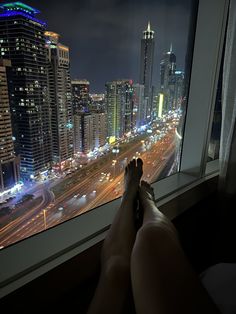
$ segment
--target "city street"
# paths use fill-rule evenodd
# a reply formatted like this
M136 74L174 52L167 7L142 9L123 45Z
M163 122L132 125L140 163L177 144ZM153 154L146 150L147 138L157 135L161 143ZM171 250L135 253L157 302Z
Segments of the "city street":
M0 231L0 246L4 247L70 219L122 195L123 189L123 178L125 166L130 159L139 157L143 159L144 163L144 172L143 179L152 182L156 180L167 164L169 160L175 152L175 134L174 129L170 129L159 141L148 137L144 140L140 140L127 146L127 149L117 154L113 154L109 162L100 167L95 167L91 169L87 177L65 191L54 199L53 193L44 184L43 193L43 198L40 204L6 225Z

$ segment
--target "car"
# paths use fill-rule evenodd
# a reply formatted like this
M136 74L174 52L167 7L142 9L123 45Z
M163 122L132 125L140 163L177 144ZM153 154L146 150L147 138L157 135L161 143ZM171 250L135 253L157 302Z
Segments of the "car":
M64 210L64 209L62 206L57 209L60 211Z

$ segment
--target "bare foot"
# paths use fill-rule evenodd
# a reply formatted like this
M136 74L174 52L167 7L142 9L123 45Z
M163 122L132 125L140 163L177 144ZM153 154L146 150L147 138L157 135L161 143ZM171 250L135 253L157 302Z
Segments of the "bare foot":
M131 252L132 250L136 235L135 221L134 217L134 213L136 209L137 203L138 192L140 181L142 174L142 166L143 164L141 159L130 161L125 170L124 183L125 181L125 189L120 207L118 210L104 242L102 253L102 266L109 267L109 264L112 264L115 260L115 263L121 264L129 269Z
M143 163L141 159L139 157L136 161L136 159L131 160L125 169L124 184L125 191L126 193L129 192L137 192L139 187L141 176L142 178L143 171L142 166L143 168Z

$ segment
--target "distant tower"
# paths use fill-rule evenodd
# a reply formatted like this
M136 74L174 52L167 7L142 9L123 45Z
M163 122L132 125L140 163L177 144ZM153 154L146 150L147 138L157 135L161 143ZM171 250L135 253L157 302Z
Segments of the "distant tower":
M108 133L109 138L110 142L114 141L118 138L120 138L127 133L131 131L132 127L132 121L133 99L133 82L130 80L115 80L117 81L107 82L106 85L106 95L105 97L107 113Z
M170 50L167 52L163 54L163 57L161 61L160 68L160 77L161 75L160 82L161 86L160 87L161 93L163 94L164 98L163 109L165 110L169 110L173 109L174 105L175 93L175 87L176 77L175 73L176 69L176 57L172 49L172 43L170 46Z
M85 79L75 79L71 81L72 89L72 96L73 108L73 112L74 114L80 112L88 112L89 110L89 98L90 82Z
M155 31L151 30L150 22L148 22L148 24L147 29L143 31L143 37L141 41L141 51L140 74L139 83L143 85L144 85L144 97L146 98L147 102L147 114L148 120L149 120L151 116L152 106L152 76L153 72L154 52L155 43L154 38L154 32Z
M70 71L69 48L59 43L59 36L57 33L46 31L45 34L47 40L48 56L49 93L50 97L51 118L52 140L52 158L53 164L60 168L64 164L73 156L73 142L72 103L71 88Z
M101 113L97 112L87 113L81 112L74 115L74 135L75 149L75 153L81 152L86 154L100 147L105 145L106 141L107 134L106 119L106 113Z
M184 72L182 71L175 71L175 109L181 109L183 104L184 92Z
M144 125L145 125L146 117L146 109L147 109L145 105L146 103L144 97L144 85L137 83L133 85L134 93L134 107L136 115L135 124L138 129Z

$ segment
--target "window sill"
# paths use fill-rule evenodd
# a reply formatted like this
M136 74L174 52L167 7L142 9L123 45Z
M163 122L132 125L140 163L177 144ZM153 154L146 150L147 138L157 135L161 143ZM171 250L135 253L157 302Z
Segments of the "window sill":
M0 275L0 298L19 288L25 284L31 281L96 244L104 239L107 231L120 204L120 198L90 211L53 228L17 243L0 251L1 268ZM199 180L192 176L186 174L180 173L171 176L153 184L154 192L158 196L157 203L158 207L171 219L175 218L208 194L215 188L215 184L210 184L208 189L203 188L196 190L196 187L201 186L201 183L208 182L217 177L217 172L214 173Z
M218 159L211 161L206 164L206 169L205 174L208 175L215 173L218 173L219 171L219 159Z

